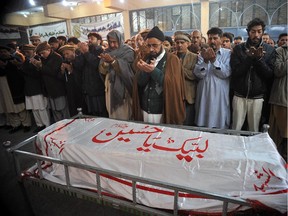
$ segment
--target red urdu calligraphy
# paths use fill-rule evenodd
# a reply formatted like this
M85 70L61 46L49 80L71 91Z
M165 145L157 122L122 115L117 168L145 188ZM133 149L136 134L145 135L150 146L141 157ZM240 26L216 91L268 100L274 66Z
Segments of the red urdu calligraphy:
M72 119L72 120L63 125L62 125L58 128L52 131L44 136L45 147L45 151L46 155L50 156L49 155L49 153L48 149L50 145L48 140L50 136L56 132L61 130L71 124L75 121L76 121L76 119ZM56 146L56 147L60 149L59 154L62 152L65 146L65 144L64 146L65 141L60 141L61 148L54 140L57 140L55 139L53 140L52 136L50 139L52 140L52 144Z
M208 149L208 139L203 143L200 142L203 137L190 138L185 140L180 147L175 147L176 143L174 139L170 137L164 142L156 142L162 139L160 135L163 130L157 127L147 126L138 131L133 129L129 129L127 124L115 124L111 126L114 130L109 131L109 129L104 129L102 130L92 138L92 142L99 144L110 142L114 140L118 140L118 141L126 143L130 142L133 135L148 135L144 141L141 147L136 148L139 151L150 152L152 149L160 151L173 152L180 152L175 156L180 160L184 159L188 162L194 160L190 154L195 152L197 154L193 155L198 158L202 158L204 157L203 153ZM115 132L115 127L116 128L120 128L121 130Z
M61 141L57 141L57 139L52 137L50 137L50 143L55 147L59 149L59 154L63 151L65 143L65 141L59 140Z
M87 122L92 122L96 120L95 118L84 118L84 121Z
M269 168L268 171L263 167L262 168L263 172L259 172L258 170L255 170L254 173L258 179L262 179L265 178L265 181L259 186L258 187L255 183L254 186L255 191L261 190L259 191L265 192L266 190L269 186L269 183L273 177L274 178L281 179L275 175Z
M199 158L203 158L204 157L202 153L204 153L208 148L208 140L205 141L204 147L202 150L199 146L199 143L202 137L192 138L185 140L181 146L182 147L175 148L177 147L170 147L171 143L172 143L176 142L170 137L169 137L166 144L169 144L169 147L167 146L157 144L154 140L158 140L162 138L160 137L152 138L150 137L153 135L149 135L144 142L142 147L137 148L138 151L150 152L151 151L150 147L151 148L162 151L173 152L181 152L175 156L180 160L184 159L188 162L190 162L194 159L188 154L191 152L195 152L200 154L198 154L194 155ZM153 140L153 144L152 142L149 143L148 141L150 138Z
M144 127L143 130L136 131L132 129L127 131L123 130L125 129L125 127L121 126L117 125L113 125L111 128L115 127L124 128L124 129L120 130L118 133L113 136L114 135L110 132L103 133L107 130L106 129L102 130L92 138L92 142L100 144L101 143L106 143L111 141L117 138L118 141L130 142L130 138L124 138L123 136L127 135L152 134L158 134L161 132L163 132L163 130L157 127L153 127L147 126Z

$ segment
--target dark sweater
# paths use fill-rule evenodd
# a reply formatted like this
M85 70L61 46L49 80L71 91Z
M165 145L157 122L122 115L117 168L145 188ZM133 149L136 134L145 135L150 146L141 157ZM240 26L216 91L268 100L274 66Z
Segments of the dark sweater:
M6 76L9 87L12 97L14 104L18 104L23 103L25 102L24 87L24 79L23 74L21 70L17 68L17 66L13 64L8 60L1 60L8 63L7 64L5 67L6 68L0 68L0 76Z
M41 73L33 64L29 63L29 59L26 59L26 60L24 63L22 68L24 76L25 82L25 96L31 96L43 94L43 83Z
M48 97L55 98L66 95L65 84L64 77L61 73L61 71L62 57L58 54L52 51L51 52L47 59L41 59L42 61L42 66L41 71L42 77L44 84L45 90L47 94Z

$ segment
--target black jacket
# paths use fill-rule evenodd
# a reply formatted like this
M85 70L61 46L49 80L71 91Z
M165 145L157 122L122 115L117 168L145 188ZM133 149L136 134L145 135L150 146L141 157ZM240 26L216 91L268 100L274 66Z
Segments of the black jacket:
M240 97L251 98L249 99L263 98L267 91L267 86L273 79L273 73L275 58L275 49L271 46L264 43L260 44L265 52L264 56L260 60L251 58L247 55L247 51L250 47L248 38L248 41L244 43L237 45L233 50L231 57L230 63L232 71L231 80L231 87L235 95Z
M31 96L43 94L43 83L41 73L33 64L29 62L31 60L27 59L26 59L22 67L23 73L24 73L25 85L25 96Z
M10 60L14 60L12 58L10 59L0 59L3 61L7 63L7 64L4 68L0 68L0 76L6 76L7 80L14 104L18 104L23 103L25 102L24 87L24 79L22 71L17 66L10 62Z
M98 56L102 53L102 49L97 49L94 53L88 52L79 56L77 67L82 71L81 75L82 81L82 92L84 95L93 96L93 97L97 96L101 96L105 95L105 86L103 81L101 78L98 67L99 67L100 58ZM95 54L97 50L98 54Z
M66 91L65 86L64 77L61 73L61 70L62 58L60 55L53 51L51 51L51 52L47 59L41 59L42 61L42 66L41 71L42 77L44 84L45 90L47 94L48 97L55 98L62 96L66 96Z

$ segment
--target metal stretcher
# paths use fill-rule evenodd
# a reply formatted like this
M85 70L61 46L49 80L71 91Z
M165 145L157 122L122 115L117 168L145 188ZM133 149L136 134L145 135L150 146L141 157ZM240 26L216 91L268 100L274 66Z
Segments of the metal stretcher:
M100 168L58 159L41 155L31 152L21 150L21 148L27 145L34 145L37 134L16 145L7 150L13 154L15 160L16 168L20 181L21 181L53 191L63 193L69 196L71 196L86 200L93 201L99 204L137 215L188 215L192 213L183 210L179 210L178 203L178 197L179 193L186 193L200 196L209 199L219 200L219 201L223 202L222 213L223 216L229 214L227 208L230 203L251 207L251 203L243 199L230 197L195 189L153 180L104 169ZM172 210L156 209L136 203L136 188L139 183L143 183L154 186L173 191L174 201L174 209ZM101 189L101 175L107 175L118 178L124 179L132 183L132 196L130 200L117 196L117 194L108 194ZM69 171L70 166L95 173L97 191L93 191L72 186L70 182ZM43 161L47 161L63 165L65 172L66 185L61 185L44 179L43 177L41 164ZM195 127L168 125L171 127L180 127L184 129L203 131L207 132L248 136L252 136L260 133L244 131L227 130ZM32 164L37 167L39 171L39 177L31 176L24 173L30 167L23 167L23 163L20 162L24 159L30 159ZM83 115L80 108L78 115L74 117L76 118L90 117ZM263 133L268 130L269 126L265 125Z

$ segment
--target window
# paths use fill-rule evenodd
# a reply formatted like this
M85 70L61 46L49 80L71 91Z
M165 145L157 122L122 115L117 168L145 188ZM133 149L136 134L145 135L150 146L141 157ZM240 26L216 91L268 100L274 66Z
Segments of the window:
M177 30L183 30L189 32L193 29L200 29L200 22L201 12L200 3L192 3L188 5L180 5L168 7L152 8L140 10L130 11L131 35L135 35L140 31L147 28L152 28L156 25L160 27L165 33L169 32L171 33Z

